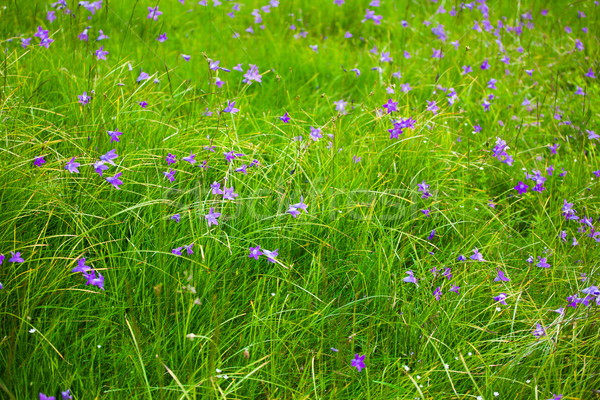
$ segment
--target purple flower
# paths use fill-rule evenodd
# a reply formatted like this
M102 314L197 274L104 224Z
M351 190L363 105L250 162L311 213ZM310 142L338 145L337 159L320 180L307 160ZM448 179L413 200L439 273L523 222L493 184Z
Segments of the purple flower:
M181 256L182 255L181 250L182 252L183 247L179 247L172 249L172 254Z
M428 240L431 241L435 236L435 230L436 229L432 230L428 237Z
M124 183L118 178L120 177L122 173L120 172L115 175L111 177L107 177L106 180L108 182L114 186L117 190L119 189L119 185L121 185Z
M41 157L36 157L34 161L34 165L38 167L41 167L42 164L46 163L46 162L43 157L45 156L39 156Z
M94 170L97 173L102 177L103 176L103 172L104 170L108 170L109 168L108 166L104 165L104 161L100 161L102 160L98 161L93 164Z
M101 46L95 53L96 56L98 60L106 60L106 56L109 52L103 50L103 46Z
M260 258L258 257L264 254L260 251L260 247L258 244L255 248L251 247L249 248L250 252L249 257L257 260Z
M77 267L74 268L70 271L73 272L80 272L84 273L92 269L90 268L92 267L85 265L85 258L79 258L81 259L77 259Z
M115 163L112 161L118 157L118 154L116 153L116 149L113 149L111 150L105 154L100 156L100 160L104 161L114 166L115 166Z
M497 275L494 279L495 282L506 281L506 282L510 281L508 277L506 277L504 273L498 267L497 270Z
M439 301L442 294L441 289L440 287L437 287L433 294L437 302L438 301Z
M193 165L194 164L198 161L195 160L195 153L194 155L192 151L190 151L190 156L184 157L181 159L188 162Z
M79 40L82 41L88 41L88 30L92 27L88 26L78 35Z
M420 197L425 199L430 197L432 196L430 192L429 194L429 190L430 186L424 181L421 183L416 185L418 186L418 191L420 191L424 194Z
M258 68L255 64L250 64L250 69L244 74L244 78L243 82L248 84L250 85L253 81L258 82L262 82L262 78L260 74L259 73Z
M87 92L85 92L81 95L78 95L79 103L84 105L89 103L91 97L87 96Z
M144 70L142 68L140 74L136 80L136 82L140 82L149 78L151 76L147 73L142 71Z
M139 102L139 104L142 108L146 108L148 104L146 101L141 101L143 102Z
M558 395L553 395L555 396L547 400L561 400L563 396L562 394Z
M223 192L220 188L220 183L215 181L211 184L212 194L214 195L223 194Z
M149 15L148 13L147 19L154 19L154 21L157 21L158 17L159 16L163 14L162 12L158 10L159 6L158 5L154 7L148 7Z
M462 75L463 74L467 74L473 71L472 70L472 69L470 65L466 65L462 67L463 69Z
M459 294L460 287L455 285L452 285L452 287L449 291L453 292L457 294Z
M170 170L165 172L163 172L163 174L170 182L174 182L175 180L174 176L176 172L176 170L173 170L171 167Z
M310 135L311 139L316 142L321 138L323 137L321 133L321 129L319 128L315 128L311 126L310 128L311 132Z
M99 35L97 39L95 40L98 41L106 39L110 39L110 38L102 32L104 31L100 29L99 31Z
M232 101L232 102L228 100L228 106L223 109L223 112L235 114L240 111L239 110L239 109L234 107L235 103L235 101Z
M417 282L418 282L416 277L414 277L412 270L410 270L406 272L409 276L403 278L403 281L409 283L414 283L417 287L419 286Z
M546 262L548 258L539 256L538 257L539 262L536 265L537 267L542 268L549 268L552 266Z
M56 18L55 11L48 11L47 15L47 19L51 24Z
M42 28L42 26L38 26L37 31L34 35L34 36L40 38L38 39L42 40L49 37L48 36L49 31Z
M361 372L362 369L365 368L365 362L364 364L365 355L359 356L359 354L355 354L355 358L351 360L351 365L352 367L356 367L358 370L358 372Z
M241 172L245 175L247 175L247 166L248 165L244 164L242 166L235 169L234 171L237 172Z
M67 391L61 391L61 395L63 399L64 400L72 400L73 398L70 392L70 389L65 390Z
M394 60L390 57L389 56L389 52L383 52L382 50L380 57L380 62L391 62Z
M581 87L577 86L577 90L575 91L575 95L580 95L585 96L585 93Z
M596 77L592 69L592 67L590 67L588 71L584 76L595 79Z
M211 207L209 213L210 214L205 215L206 220L207 218L209 229L211 225L218 225L218 223L217 218L221 216L221 213L218 213L214 212L214 207Z
M390 98L387 103L385 103L382 107L386 109L388 114L393 112L398 111L397 104L398 106L398 103L393 101L391 98Z
M504 305L508 305L507 304L505 301L506 297L507 299L507 294L505 293L500 293L499 295L494 297L493 299L498 302Z
M21 253L19 252L12 252L11 250L11 257L8 261L12 263L21 263L25 261L23 260L25 259L21 258ZM4 258L3 256L2 258Z
M233 186L229 188L225 187L224 188L223 195L223 199L226 200L235 200L235 198L239 195L236 193L234 193L234 188Z
M40 392L39 393L39 400L55 400L55 397L53 396L46 396L44 393Z
M161 43L165 42L167 39L167 35L168 34L164 33L158 36L156 40L157 40Z
M463 255L459 255L457 259L458 262L467 260L465 259L467 258Z
M182 57L186 62L190 61L191 57L191 55L181 54Z
M441 49L438 50L438 49L433 48L433 51L432 58L443 58L443 55Z
M192 249L194 245L194 243L189 244L191 245L185 246L184 247L185 249L188 255L189 255L193 254L193 250Z
M267 261L271 263L275 263L275 257L279 256L278 255L278 249L277 249L273 251L263 250L263 254L267 257Z
M178 224L180 221L180 214L174 214L171 218L171 219L176 221Z
M74 161L76 157L74 157L65 165L65 169L71 173L71 174L74 172L79 173L79 170L76 168L80 166L80 163L78 163Z
M98 277L96 277L96 271L92 270L91 271L87 273L83 273L83 276L86 280L86 285L89 285L96 286L104 290L104 278L98 271Z
M21 46L25 49L27 47L31 44L31 38L21 38ZM590 70L591 72L591 67Z
M442 276L446 277L449 281L453 276L452 273L451 268L447 267L445 267L445 269L443 273L442 272Z
M438 112L439 108L436 104L436 103L435 99L434 101L427 101L428 107L427 106L427 111L432 111L434 115L437 115L437 110Z
M110 143L115 142L113 141L120 142L119 137L120 136L124 133L122 132L120 132L116 130L114 131L107 131L107 132L111 138L111 139Z
M536 326L536 327L533 332L533 335L538 339L541 337L546 336L545 330L543 328L541 324L537 323Z
M483 70L488 70L490 67L487 57L483 62L480 67Z
M166 161L168 164L169 165L176 163L176 156L171 154L172 153L168 153L168 155L166 157Z
M519 184L513 188L519 192L519 194L523 194L526 193L529 186L525 184L521 181L520 180Z
M482 255L478 250L479 249L475 248L473 250L473 255L469 258L476 261L485 262Z
M289 117L287 112L286 111L284 115L279 117L280 120L285 123L289 123L290 121L290 117Z

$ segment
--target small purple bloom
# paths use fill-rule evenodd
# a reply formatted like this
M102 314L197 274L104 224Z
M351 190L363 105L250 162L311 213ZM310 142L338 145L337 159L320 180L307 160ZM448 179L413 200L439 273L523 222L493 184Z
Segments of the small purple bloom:
M505 293L500 293L499 295L494 297L493 299L498 302L504 305L508 305L507 304L505 301L506 297L507 299L507 294Z
M121 176L122 172L120 172L115 175L111 177L107 177L106 180L108 182L112 185L118 190L119 190L119 185L121 185L124 183L118 178Z
M275 257L279 256L278 255L278 249L277 249L273 251L263 250L263 254L267 257L267 261L271 263L275 263Z
M545 330L543 328L541 324L537 323L536 326L536 327L533 332L533 335L538 339L541 337L546 336Z
M497 275L494 279L495 282L506 281L506 282L510 281L508 277L505 276L504 272L497 268Z
M74 161L76 157L74 157L65 165L65 169L71 173L71 174L74 172L79 173L79 170L77 169L80 165L81 164Z
M255 248L251 247L249 248L250 252L249 257L257 260L260 258L258 257L264 254L260 251L260 247L258 244Z
M154 7L148 7L149 15L148 13L147 19L152 19L155 21L157 21L158 17L159 16L163 14L162 12L158 10L159 6L158 5Z
M170 170L165 172L163 172L163 174L170 182L174 182L175 180L174 176L176 172L176 170L173 170L171 167Z
M284 115L279 117L280 120L285 123L289 123L290 121L290 117L289 117L287 112L286 111Z
M111 138L111 143L115 141L118 142L120 142L119 137L120 136L124 133L122 132L120 132L116 130L114 131L107 131L107 132Z
M217 218L221 216L221 213L214 212L214 207L211 207L209 213L210 214L205 215L206 220L207 218L209 229L211 225L218 225L218 223Z
M362 369L365 368L365 362L364 364L365 355L359 356L359 354L355 354L355 358L351 360L351 366L356 367L359 373Z
M41 157L36 157L34 161L34 165L38 167L41 167L42 164L46 163L45 159L44 161L44 156L39 156Z
M414 283L417 287L419 286L417 282L418 282L416 277L414 277L412 270L410 270L406 272L409 276L403 278L403 281L409 283Z
M439 301L442 294L441 289L440 287L437 287L433 294L437 302L438 301Z
M485 262L482 255L477 248L474 248L473 250L473 254L470 258L473 260L483 262Z
M549 268L552 266L548 263L547 262L547 258L545 257L538 256L538 258L539 262L536 265L537 267L542 268Z
M190 151L190 156L184 157L181 159L188 162L193 165L194 164L198 161L195 160L195 153L194 155L192 151Z

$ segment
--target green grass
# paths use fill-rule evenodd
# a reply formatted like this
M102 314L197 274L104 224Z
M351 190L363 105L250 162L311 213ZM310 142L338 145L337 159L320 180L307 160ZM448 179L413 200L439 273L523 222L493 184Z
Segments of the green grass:
M598 8L593 2L488 1L491 24L517 25L521 15L531 10L535 29L500 33L511 65L502 64L494 35L472 29L482 12L461 10L456 17L435 12L442 3L447 11L460 2L384 1L378 9L358 0L337 7L330 1L284 1L263 16L264 31L249 12L266 4L248 0L233 20L226 15L233 3L201 8L196 1L106 1L95 16L68 0L76 16L58 15L52 24L45 19L51 2L7 1L0 10L0 251L7 256L0 268L0 399L34 399L40 392L58 397L69 387L75 399L477 399L547 399L563 393L563 400L599 398L600 342L598 306L567 308L567 297L599 282L598 243L560 214L565 198L580 215L599 219L597 139L589 140L586 130L599 131L598 81L584 76L590 66L599 75ZM223 67L258 65L263 83L243 84L241 72L217 73L226 82L219 90L206 59L220 60ZM389 98L399 102L397 116L417 120L398 140L390 139L391 117L376 113ZM546 190L520 195L512 188L534 170L544 171L553 163L556 172L545 181ZM95 173L92 164L113 147L120 156L104 177L123 172L119 191ZM86 284L80 273L71 273L80 257L105 277L104 290ZM497 136L506 140L515 165L509 167L492 156ZM249 246L280 251L276 263L248 258ZM239 195L233 202L211 194L211 182L233 186ZM177 155L175 183L164 179L167 153ZM33 36L41 24L55 41L45 50ZM302 196L309 209L294 219L285 211ZM366 7L383 16L382 24L361 23ZM208 227L205 217L211 207L222 213L218 226ZM450 106L439 86L455 89L460 101ZM194 242L194 255L175 256L170 250ZM442 23L449 37L442 45L430 29ZM355 354L367 355L363 372L349 365ZM163 13L156 22L147 18L147 8L157 3ZM416 185L426 180L434 196L424 200ZM255 159L261 163L244 175L233 170ZM80 174L69 174L63 167L75 155ZM245 155L228 165L222 154L232 150ZM229 100L235 100L239 114L220 113ZM333 101L348 100L347 115L337 113ZM430 273L430 269L452 268L452 279ZM310 141L310 127L322 127L323 139ZM419 280L419 286L401 281L410 269ZM77 96L95 91L90 104L80 105ZM199 162L193 166L180 159L192 150ZM105 62L93 56L101 44L109 53ZM8 263L11 251L21 252L24 263ZM380 51L389 51L394 64L379 63ZM551 269L536 268L537 256L546 256ZM480 104L491 92L496 96L486 113ZM123 132L119 143L110 143L109 129ZM548 334L538 339L531 333L539 322ZM76 38L86 26L92 26L88 42ZM426 109L428 99L441 107L436 116ZM511 281L493 282L498 267ZM475 246L487 262L469 260ZM432 49L442 47L445 58L431 59ZM137 84L140 67L153 77ZM19 37L32 37L32 46L22 49ZM293 121L285 125L277 118L287 111ZM33 167L34 158L45 155L46 165ZM490 78L498 79L496 91L485 87ZM95 42L99 28L111 39ZM487 57L492 67L485 72L478 67ZM506 307L492 298L506 292ZM413 89L405 95L399 85L408 81ZM154 40L163 31L169 36L164 44ZM584 51L574 50L576 37L584 43ZM461 75L463 65L472 65L473 73ZM440 286L443 295L437 302L432 293ZM307 38L293 38L302 29L308 30ZM562 230L568 233L567 244L557 237ZM547 146L561 143L555 156ZM460 295L450 292L451 285L460 285ZM587 95L573 95L579 85ZM520 105L527 96L532 108ZM565 315L551 311L565 306ZM431 218L419 211L430 207ZM179 224L169 218L179 212ZM402 79L391 77L399 68ZM206 159L209 169L197 167Z

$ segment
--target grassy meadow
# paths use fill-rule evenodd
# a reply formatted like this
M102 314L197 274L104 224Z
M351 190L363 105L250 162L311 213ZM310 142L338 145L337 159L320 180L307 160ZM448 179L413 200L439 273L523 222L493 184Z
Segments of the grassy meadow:
M600 400L600 230L594 229L600 217L599 105L600 5L593 1L327 0L127 0L75 1L3 0L0 9L0 399L471 399Z

